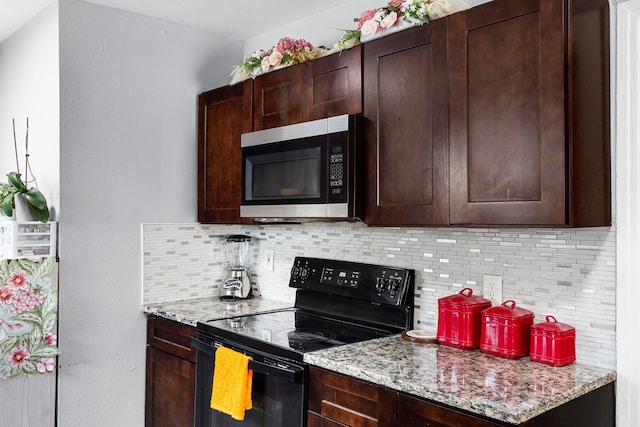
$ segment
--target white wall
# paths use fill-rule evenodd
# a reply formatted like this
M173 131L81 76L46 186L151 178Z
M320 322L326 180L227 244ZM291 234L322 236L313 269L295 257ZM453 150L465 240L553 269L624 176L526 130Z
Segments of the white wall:
M616 140L616 199L617 207L616 224L618 232L617 241L617 374L617 425L623 427L640 425L640 366L637 361L640 350L640 318L638 314L638 304L640 304L640 289L637 284L640 273L640 265L637 258L640 253L640 170L638 166L640 162L640 86L638 80L640 72L640 0L633 0L621 3L612 10L613 17L617 19L617 31L612 33L614 39L616 80L614 91L616 101L612 106L616 109L613 122Z
M48 200L49 206L55 208L59 206L59 73L58 46L58 16L57 1L54 1L28 23L10 37L0 44L0 182L6 182L6 174L16 171L12 124L12 119L15 119L20 171L24 180L24 146L26 126L26 118L29 117L29 141L30 163L37 180L38 187Z
M281 37L304 38L315 46L324 46L330 49L341 36L344 30L358 28L353 18L358 18L362 12L368 9L374 9L385 5L389 1L381 0L346 0L343 5L289 24L246 40L244 46L244 55L247 56L260 49L270 49ZM491 1L492 0L466 0L474 6Z
M82 426L142 426L144 421L145 361L145 318L141 312L141 259L140 224L144 222L196 221L196 109L198 93L227 83L230 66L241 59L242 43L202 31L95 5L77 0L60 0L60 92L61 112L60 135L61 176L60 227L60 316L59 425L65 427Z

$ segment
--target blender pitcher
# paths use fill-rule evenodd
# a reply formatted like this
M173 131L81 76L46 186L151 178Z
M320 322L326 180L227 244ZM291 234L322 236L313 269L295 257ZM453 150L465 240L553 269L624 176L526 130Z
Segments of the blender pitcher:
M220 294L221 299L251 298L252 294L251 284L246 267L246 258L252 237L247 235L227 235L221 245L227 261L229 272L221 287Z

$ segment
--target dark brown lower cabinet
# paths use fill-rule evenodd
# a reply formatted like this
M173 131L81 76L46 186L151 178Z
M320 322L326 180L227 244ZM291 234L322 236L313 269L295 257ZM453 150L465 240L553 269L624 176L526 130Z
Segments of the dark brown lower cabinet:
M357 379L315 367L310 367L308 427L362 427L385 426L410 427L507 427L516 425L496 421L467 413L436 403L395 391ZM613 382L550 410L518 426L521 427L615 427L615 387Z
M367 427L382 426L391 427L395 426L395 406L396 392L370 383L319 368L310 367L309 400L308 427L321 427L350 426Z
M482 419L473 417L426 401L399 393L397 403L397 416L398 426L407 427L421 427L425 426L442 427L452 427L456 426L473 427L493 427L499 425Z
M148 320L147 331L145 414L145 425L156 427L190 427L194 425L195 380L195 350L191 347L190 339L195 333L195 328L171 320L150 316Z

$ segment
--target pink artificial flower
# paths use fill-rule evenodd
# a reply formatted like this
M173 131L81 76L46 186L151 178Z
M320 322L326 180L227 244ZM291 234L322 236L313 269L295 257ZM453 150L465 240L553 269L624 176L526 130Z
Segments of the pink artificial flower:
M22 367L26 364L26 360L30 358L30 354L25 347L18 347L20 348L15 348L11 350L11 354L9 360L10 365L14 368L17 367Z
M14 294L12 290L9 286L4 286L6 287L0 288L0 303L5 304L11 304Z
M401 7L405 0L390 0L388 4L388 6L390 6L395 7L399 9Z
M299 39L295 41L296 49L298 50L311 49L309 50L313 49L313 48L312 44L304 39Z
M279 52L280 54L284 54L288 51L293 53L295 46L295 40L292 39L288 37L284 37L280 39L275 47L275 50Z
M15 289L24 289L27 285L27 279L26 275L24 271L18 271L12 273L7 282L7 284L11 286Z
M44 335L43 339L50 345L56 345L57 340L57 336L56 335L51 333L48 333Z
M397 21L397 16L398 18L397 12L393 11L394 12L391 12L386 16L382 19L379 25L383 28L389 28L394 25Z
M43 373L48 372L52 372L54 368L54 359L52 358L41 358L39 362L36 365L38 372Z
M274 50L267 58L270 66L276 66L280 64L283 57L282 52L281 54L278 50Z
M365 21L360 30L362 35L371 35L375 34L378 29L379 25L378 23L373 20L372 20Z
M262 58L261 63L261 67L264 72L268 71L270 66L269 62L269 58L270 57L266 56Z
M362 28L366 22L372 20L376 14L377 13L377 9L370 9L372 10L367 10L362 13L359 18L358 23L358 30L362 30Z

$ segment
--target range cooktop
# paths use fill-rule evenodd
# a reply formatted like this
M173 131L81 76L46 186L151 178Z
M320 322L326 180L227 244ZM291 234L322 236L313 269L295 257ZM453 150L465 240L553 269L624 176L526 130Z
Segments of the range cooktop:
M304 353L386 336L411 328L413 319L413 299L414 271L410 269L317 258L296 257L291 272L289 286L297 289L294 307L270 312L235 317L198 323L198 335L220 345L243 346L263 353L301 361Z
M329 318L309 312L295 308L286 310L205 322L209 327L217 330L206 328L213 334L224 335L228 338L235 338L242 337L302 353L308 352L390 335L390 331Z

